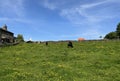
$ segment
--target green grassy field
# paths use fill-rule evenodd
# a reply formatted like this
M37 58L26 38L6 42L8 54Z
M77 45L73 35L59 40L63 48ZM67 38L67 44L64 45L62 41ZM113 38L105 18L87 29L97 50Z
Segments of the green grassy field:
M73 42L74 48L67 48L67 43L65 42L51 43L49 43L49 46L45 46L45 44L27 44L25 43L14 46L0 47L0 81L120 81L120 41L93 41L89 42Z

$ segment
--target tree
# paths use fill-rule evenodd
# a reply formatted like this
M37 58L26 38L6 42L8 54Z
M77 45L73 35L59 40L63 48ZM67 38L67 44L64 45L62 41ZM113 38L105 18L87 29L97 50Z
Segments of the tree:
M19 42L24 42L24 40L23 35L19 34L18 34L16 38L16 41Z
M120 37L120 22L117 26L116 30L117 36L119 39Z
M107 39L116 39L117 37L117 36L116 32L112 32L108 33L105 37Z

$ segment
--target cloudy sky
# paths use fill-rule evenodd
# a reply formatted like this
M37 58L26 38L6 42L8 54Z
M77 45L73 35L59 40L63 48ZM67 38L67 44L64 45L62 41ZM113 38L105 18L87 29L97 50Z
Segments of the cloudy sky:
M2 27L5 23L8 27L8 30L14 32L15 36L17 36L17 34L21 34L23 35L25 40L29 40L30 38L33 40L76 40L80 37L87 39L99 39L100 36L104 36L103 37L108 33L112 31L115 31L116 29L117 24L120 22L120 0L0 0L0 27Z

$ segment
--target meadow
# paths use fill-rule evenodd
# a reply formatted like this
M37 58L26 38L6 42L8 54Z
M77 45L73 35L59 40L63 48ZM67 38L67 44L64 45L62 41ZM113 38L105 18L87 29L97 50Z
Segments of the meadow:
M38 44L34 43L24 43L13 46L0 47L0 81L120 81L120 41L87 41L83 42L73 42L74 48L67 48L67 42L54 42L56 43L50 42L48 46L45 45L45 43Z

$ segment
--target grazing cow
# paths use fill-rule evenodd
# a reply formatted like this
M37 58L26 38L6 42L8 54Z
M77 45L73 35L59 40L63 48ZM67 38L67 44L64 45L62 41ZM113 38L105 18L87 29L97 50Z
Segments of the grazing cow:
M48 46L48 42L44 43L47 45L45 46Z
M78 38L79 43L80 42L86 40L83 38Z
M69 41L67 45L69 49L70 48L73 48L73 45L71 41Z

